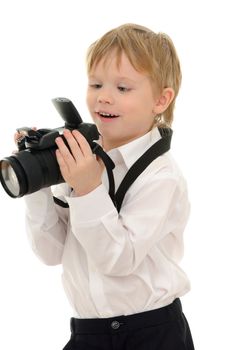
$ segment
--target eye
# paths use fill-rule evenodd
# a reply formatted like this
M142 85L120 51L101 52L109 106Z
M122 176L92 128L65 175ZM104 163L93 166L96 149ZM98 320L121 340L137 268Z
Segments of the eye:
M128 92L130 89L124 86L118 86L118 89L119 91L125 93L123 92Z
M95 89L99 89L103 86L101 84L95 83L93 84L89 84L90 87Z

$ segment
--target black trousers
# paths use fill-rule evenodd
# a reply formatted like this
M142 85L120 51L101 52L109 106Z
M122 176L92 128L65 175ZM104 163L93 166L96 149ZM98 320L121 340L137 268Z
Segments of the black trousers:
M176 299L172 304L162 308L132 315L126 316L121 316L113 318L93 319L83 319L71 318L71 338L63 350L194 350L194 347L191 334L188 323L183 313L180 300Z

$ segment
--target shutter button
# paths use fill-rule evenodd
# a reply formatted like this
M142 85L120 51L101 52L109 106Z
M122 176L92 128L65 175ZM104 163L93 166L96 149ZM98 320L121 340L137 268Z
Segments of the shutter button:
M120 327L120 323L117 321L113 321L111 324L111 328L115 330L116 330Z

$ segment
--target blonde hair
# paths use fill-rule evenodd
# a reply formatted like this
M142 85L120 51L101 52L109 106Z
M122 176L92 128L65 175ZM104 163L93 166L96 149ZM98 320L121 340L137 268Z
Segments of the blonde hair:
M173 43L169 36L163 33L155 33L151 30L143 26L135 24L125 24L111 30L104 35L90 46L87 53L87 72L89 74L93 67L98 64L102 58L107 59L108 55L114 50L116 50L117 63L120 65L120 58L123 51L136 71L147 74L150 78L153 85L159 88L160 93L166 87L172 87L176 95L173 100L165 111L160 115L156 116L156 123L159 126L163 126L170 127L173 120L173 112L175 104L175 100L178 94L181 83L181 72L180 63Z

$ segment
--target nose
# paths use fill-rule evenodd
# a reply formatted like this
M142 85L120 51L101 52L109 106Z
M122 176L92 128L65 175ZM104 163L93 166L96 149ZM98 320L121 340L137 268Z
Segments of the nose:
M101 89L99 92L99 94L97 100L98 103L107 104L113 104L113 97L109 90L107 89Z

